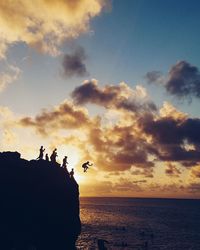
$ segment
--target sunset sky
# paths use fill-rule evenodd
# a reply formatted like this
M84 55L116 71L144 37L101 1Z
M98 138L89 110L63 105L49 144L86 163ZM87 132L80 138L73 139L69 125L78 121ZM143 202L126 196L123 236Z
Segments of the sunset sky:
M79 182L81 196L164 197L187 198L200 198L200 46L200 19L199 14L200 4L199 0L165 0L115 0L111 1L101 0L37 0L33 1L19 0L0 0L0 151L19 151L24 159L34 159L38 157L39 149L42 144L50 155L55 146L58 150L58 161L62 162L63 156L68 155L69 169L75 168L75 177ZM94 165L84 174L81 165L87 159Z

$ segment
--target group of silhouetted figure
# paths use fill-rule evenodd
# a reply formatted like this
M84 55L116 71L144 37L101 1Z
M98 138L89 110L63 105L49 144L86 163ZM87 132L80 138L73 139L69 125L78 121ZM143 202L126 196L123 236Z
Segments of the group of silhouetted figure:
M56 157L58 156L57 153L57 149L55 148L52 153L50 157L51 162L57 163L56 162ZM44 156L45 148L42 146L41 145L39 155L37 159L38 160L43 160L44 158ZM49 161L49 156L47 152L45 155L45 160L48 161Z
M49 157L48 153L45 154L45 159L46 161L50 161L55 164L57 163L56 159L58 155L57 152L57 148L55 148L50 156L50 160ZM68 164L69 164L67 160L68 157L66 155L63 159L63 161L61 167L66 170L66 171L70 176L72 179L74 176L74 169L72 168L70 172L68 172L67 165ZM35 160L44 160L44 156L45 148L42 146L41 146L39 151L39 155L37 159ZM87 172L88 168L93 165L93 164L88 161L82 164L82 168L84 169L84 173Z

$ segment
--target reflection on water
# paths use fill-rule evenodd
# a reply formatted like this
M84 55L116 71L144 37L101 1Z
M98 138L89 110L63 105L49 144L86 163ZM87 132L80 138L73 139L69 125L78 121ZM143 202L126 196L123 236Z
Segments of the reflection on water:
M162 199L142 199L120 198L81 198L81 207L82 233L77 243L78 249L90 250L97 249L97 239L103 239L109 242L107 244L108 249L136 249L140 250L144 249L163 250L200 250L200 200L184 200Z

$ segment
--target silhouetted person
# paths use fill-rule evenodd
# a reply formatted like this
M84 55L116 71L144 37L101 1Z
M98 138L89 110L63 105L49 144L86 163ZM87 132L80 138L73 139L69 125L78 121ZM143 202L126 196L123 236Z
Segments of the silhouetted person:
M70 178L74 178L74 169L72 168L69 174L70 174Z
M62 168L63 168L67 171L68 171L67 168L68 160L67 162L67 157L66 155L63 159Z
M57 149L55 148L52 153L50 157L51 161L51 162L56 163L56 157L58 156L57 153Z
M89 167L90 166L94 165L92 163L90 164L88 160L87 162L86 162L82 164L82 168L84 169L84 172L87 172L87 170Z
M46 161L49 161L49 158L48 153L46 153L45 158Z
M40 149L39 157L36 159L40 159L39 160L43 159L45 148L44 150L43 146L41 146Z
M107 250L107 248L104 244L104 243L108 243L108 241L101 239L99 239L97 240L98 250Z

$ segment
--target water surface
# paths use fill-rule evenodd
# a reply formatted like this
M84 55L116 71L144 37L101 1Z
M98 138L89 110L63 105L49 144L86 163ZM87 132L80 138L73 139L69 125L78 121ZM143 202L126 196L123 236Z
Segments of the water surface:
M110 249L116 250L121 249L131 249L140 250L144 249L153 250L200 250L200 200L163 199L111 198L80 198L80 212L82 223L82 233L77 243L78 249L90 250L97 249L97 239L103 239L107 241L106 246Z

